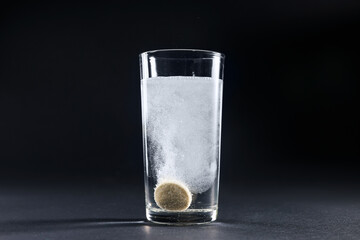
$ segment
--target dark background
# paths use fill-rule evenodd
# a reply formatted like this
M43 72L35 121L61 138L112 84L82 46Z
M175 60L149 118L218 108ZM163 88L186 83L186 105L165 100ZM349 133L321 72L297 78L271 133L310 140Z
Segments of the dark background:
M221 184L276 183L360 183L359 166L359 107L358 103L359 57L360 1L272 1L257 0L253 1L166 1L62 2L2 3L0 10L0 177L1 182L56 181L85 181L130 182L141 185L143 180L140 91L138 54L148 50L170 48L185 48L206 49L222 52L226 54L225 69L221 172Z

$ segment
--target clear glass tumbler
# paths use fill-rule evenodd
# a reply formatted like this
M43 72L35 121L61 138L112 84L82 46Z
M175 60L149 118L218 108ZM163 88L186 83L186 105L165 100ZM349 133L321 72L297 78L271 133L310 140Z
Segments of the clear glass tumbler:
M222 99L224 61L224 55L216 52L202 50L171 49L150 51L140 54L140 64L143 135L145 188L146 214L148 220L158 223L171 224L193 224L210 222L216 220L218 209L218 197L220 158Z

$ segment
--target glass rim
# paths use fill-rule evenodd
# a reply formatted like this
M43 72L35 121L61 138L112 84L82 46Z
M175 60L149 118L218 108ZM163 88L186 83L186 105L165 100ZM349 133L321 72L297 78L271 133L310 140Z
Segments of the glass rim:
M162 53L171 52L175 52L182 53L180 52L187 53L200 53L209 55L208 57L204 56L196 57L188 57L191 59L205 59L211 57L219 57L222 59L226 58L225 57L225 54L218 52L209 50L197 49L159 49L155 50L151 50L143 52L139 54L139 57L144 57L150 54ZM163 57L163 56L160 58L168 58L170 59L172 57Z

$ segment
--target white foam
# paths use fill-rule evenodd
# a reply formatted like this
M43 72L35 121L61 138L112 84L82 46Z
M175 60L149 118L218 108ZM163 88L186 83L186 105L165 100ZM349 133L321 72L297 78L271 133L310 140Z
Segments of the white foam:
M218 130L220 126L220 112L222 85L222 80L200 77L158 77L149 79L142 80L143 102L145 124L148 141L148 154L150 163L153 169L158 182L165 180L171 180L180 181L186 184L192 193L200 193L209 189L215 181L218 166L219 146Z

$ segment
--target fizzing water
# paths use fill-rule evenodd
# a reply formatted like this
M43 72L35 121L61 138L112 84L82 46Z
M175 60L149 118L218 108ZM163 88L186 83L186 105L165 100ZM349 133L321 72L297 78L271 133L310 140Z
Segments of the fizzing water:
M186 222L187 218L195 218L197 213L200 219L204 219L203 215L209 214L209 219L216 218L217 210L217 201L220 143L222 86L223 80L204 77L190 77L179 76L175 77L157 77L141 80L142 100L142 109L145 158L145 178L147 214L152 216L155 221L166 215L169 211L158 206L154 198L154 190L159 184L169 182L178 182L181 186L191 193L191 204L186 210L178 212L183 217L181 221Z

